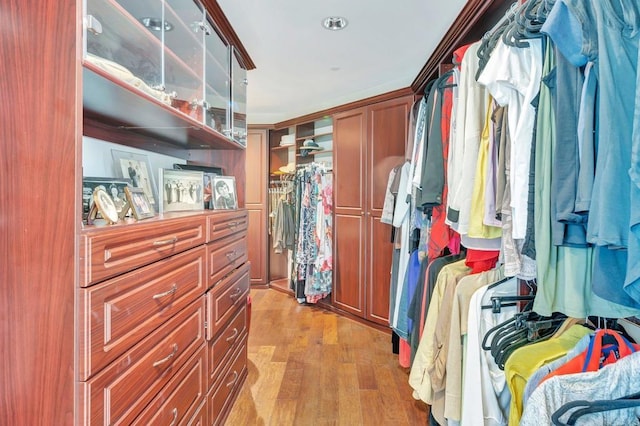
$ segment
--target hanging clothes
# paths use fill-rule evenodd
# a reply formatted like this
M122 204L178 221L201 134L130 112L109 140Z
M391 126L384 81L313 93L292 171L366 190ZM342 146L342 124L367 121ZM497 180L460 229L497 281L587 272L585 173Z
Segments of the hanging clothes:
M315 303L332 292L332 209L332 175L327 173L323 166L312 163L297 170L295 183L297 198L297 225L294 272L295 276L295 292L298 300L310 303Z

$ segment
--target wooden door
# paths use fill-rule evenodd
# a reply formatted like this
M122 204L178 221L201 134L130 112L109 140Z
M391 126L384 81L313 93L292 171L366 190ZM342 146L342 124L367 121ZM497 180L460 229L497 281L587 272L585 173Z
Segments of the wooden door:
M366 238L365 212L366 204L366 175L365 166L366 144L366 110L362 108L334 115L333 125L334 163L334 279L333 302L336 307L359 316L364 316L364 284L366 279L364 264L364 250Z
M366 253L366 302L365 319L384 325L388 325L389 313L389 289L393 247L391 241L391 226L380 222L389 173L393 167L403 163L405 156L405 147L408 135L408 119L412 103L412 96L400 98L375 104L368 108L368 115L367 186L368 190L366 216L368 235Z
M267 194L268 172L268 142L266 130L251 129L248 133L246 153L246 182L245 205L248 212L248 229L247 234L248 256L251 263L250 282L256 285L266 285L268 281L267 264L268 257L267 236L267 220L268 208Z

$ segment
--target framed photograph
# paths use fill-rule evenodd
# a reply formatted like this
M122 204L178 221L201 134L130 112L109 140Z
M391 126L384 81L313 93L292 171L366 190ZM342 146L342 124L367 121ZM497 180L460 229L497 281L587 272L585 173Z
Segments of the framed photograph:
M155 208L157 204L157 199L156 188L154 180L154 175L148 158L146 155L126 151L112 150L115 172L117 176L130 179L132 187L142 188L150 203Z
M218 175L211 173L203 173L203 194L204 208L210 210L214 208L213 201L213 179Z
M159 169L160 195L160 213L179 211L196 211L204 209L204 173L201 171L183 170L167 169Z
M155 213L154 209L147 197L143 188L131 187L127 187L125 190L126 197L134 217L138 220L154 217Z
M174 163L174 169L202 171L202 172L217 175L222 175L225 173L221 167L212 166L208 166L193 164L180 164Z
M237 209L237 198L235 181L235 177L231 176L215 176L213 180L214 209Z
M126 203L125 188L131 186L131 180L122 178L88 177L84 177L83 180L82 199L83 213L83 222L87 224L87 218L89 213L93 206L94 201L93 196L94 191L96 188L100 188L106 191L111 198L119 215L122 213L122 210Z
M93 196L94 204L97 210L97 212L101 214L102 218L106 220L107 224L113 224L118 222L119 216L115 205L113 201L106 191L101 187L97 187L94 191ZM90 212L90 220L94 214Z

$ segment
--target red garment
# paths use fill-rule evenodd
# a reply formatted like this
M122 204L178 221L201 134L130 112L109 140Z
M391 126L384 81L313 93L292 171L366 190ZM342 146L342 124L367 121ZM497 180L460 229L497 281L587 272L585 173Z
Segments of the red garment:
M487 271L494 269L499 257L499 250L480 250L468 248L465 262L466 266L472 269L471 274L473 274Z
M411 366L411 348L407 340L400 339L399 352L399 363L401 367L408 368Z
M640 350L640 345L628 342L624 337L614 330L601 329L592 337L589 347L584 351L544 377L541 383L552 377L560 375L597 371L604 366L615 362L619 359L629 355L634 352ZM615 339L616 343L603 345L603 339L605 335L611 336Z
M440 256L453 237L454 231L445 223L447 207L448 186L447 181L450 128L451 117L453 102L453 95L451 87L447 87L442 92L442 114L441 123L444 181L441 204L432 208L432 222L428 244L428 259L434 259ZM447 79L447 85L453 83L453 75Z

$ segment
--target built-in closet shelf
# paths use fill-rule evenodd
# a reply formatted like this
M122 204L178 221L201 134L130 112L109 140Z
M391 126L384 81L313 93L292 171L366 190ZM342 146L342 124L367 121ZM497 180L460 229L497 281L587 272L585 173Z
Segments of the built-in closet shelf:
M297 141L303 141L307 139L311 139L320 138L333 135L333 132L327 132L323 133L313 134L306 136L301 136L296 138Z
M331 150L322 150L318 151L312 151L308 153L308 154L304 156L300 154L296 154L297 157L304 157L320 155L325 154L332 154L333 151Z
M288 145L286 146L277 146L271 147L271 150L274 151L283 150L287 150L293 148L295 149L297 147L294 145Z
M192 149L245 149L242 145L190 117L135 88L117 80L86 62L83 66L83 98L84 114L91 118L97 118L102 122L119 129L124 129L158 138L163 141L181 148Z

